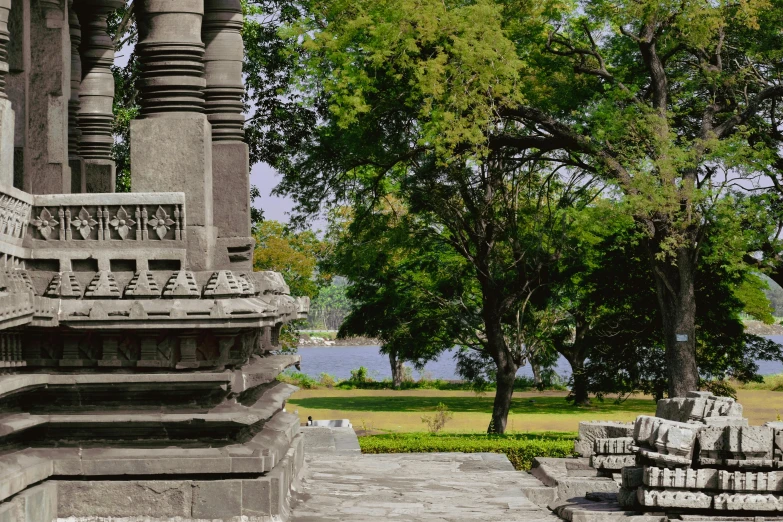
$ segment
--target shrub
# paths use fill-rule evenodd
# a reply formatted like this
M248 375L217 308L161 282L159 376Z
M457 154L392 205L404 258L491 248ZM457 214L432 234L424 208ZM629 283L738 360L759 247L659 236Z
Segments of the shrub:
M517 470L529 470L535 457L572 457L576 433L548 433L507 434L503 435L469 434L450 434L408 433L366 436L358 438L363 453L372 454L389 453L456 452L472 453L481 452L504 453Z
M368 371L366 367L362 366L357 369L351 370L351 375L350 379L351 383L357 384L366 383L371 381L368 376Z
M431 416L427 415L421 417L422 422L426 423L430 433L438 433L444 428L446 423L453 418L453 412L449 412L448 406L441 402L439 402L436 408L435 414Z
M277 379L282 382L295 385L303 389L312 389L317 387L318 383L316 380L306 374L299 372L288 370L278 375Z
M332 388L336 386L337 382L335 378L327 373L323 372L319 375L318 384L328 388Z

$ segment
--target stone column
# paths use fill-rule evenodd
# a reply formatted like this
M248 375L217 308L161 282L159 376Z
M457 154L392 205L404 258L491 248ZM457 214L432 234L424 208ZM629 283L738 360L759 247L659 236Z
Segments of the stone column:
M25 107L25 136L23 148L24 174L23 185L25 191L35 194L69 193L71 186L67 141L68 126L67 109L70 93L70 37L67 21L67 6L65 0L29 0L24 22L29 35L24 47L25 59L24 95Z
M215 269L232 269L252 270L253 241L250 235L249 154L247 145L242 141L244 137L243 92L242 64L244 52L241 34L243 19L240 0L205 0L205 14L202 33L206 48L205 59L206 83L205 98L207 115L212 127L212 165L214 186L221 188L214 193L214 224L218 230L218 236L215 260Z
M79 152L81 137L81 132L78 121L78 114L80 107L79 94L82 76L82 69L80 52L81 38L81 29L78 17L73 8L69 9L69 23L71 47L71 93L68 108L68 145L69 165L71 169L71 193L85 193L83 170L84 164ZM72 7L73 0L68 4Z
M173 191L186 193L188 260L191 270L206 270L212 267L216 234L213 224L212 159L212 131L204 109L204 46L201 35L205 0L136 0L135 5L139 39L136 49L142 74L140 104L140 118L131 122L132 192L160 192Z
M107 18L111 12L124 5L124 0L76 0L75 6L81 27L81 56L82 76L79 88L79 99L78 122L81 132L79 151L84 163L85 191L95 193L115 192L116 182L115 164L111 155L113 141L112 130L113 120L114 78L111 70L114 60L114 45L107 31Z
M11 0L0 0L0 186L13 187L14 163L14 131L15 119L14 112L5 92L6 82L6 76L9 72L8 53L8 46L10 39L8 24L11 8Z

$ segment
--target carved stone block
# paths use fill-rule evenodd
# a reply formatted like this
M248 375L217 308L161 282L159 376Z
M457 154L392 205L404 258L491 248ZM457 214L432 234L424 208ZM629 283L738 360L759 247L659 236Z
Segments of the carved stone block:
M766 460L772 458L773 452L773 428L761 426L706 426L698 435L700 451L699 458L706 459Z
M579 438L575 443L575 452L584 457L588 457L594 454L595 450L595 441L599 439L619 438L632 437L635 424L612 421L588 421L590 422L579 422ZM281 287L284 283L271 276L260 276L261 272L252 274L260 284L256 287L261 289L262 293Z
M627 466L634 466L636 463L636 455L593 455L590 462L592 467L597 469L614 470L620 470Z
M770 494L744 493L720 493L714 497L714 507L716 510L729 511L762 511L766 512L783 511L783 496Z
M628 454L632 453L631 446L633 446L634 440L632 437L623 437L621 438L595 439L594 450L596 454Z
M630 466L622 469L621 476L621 484L624 489L634 490L644 484L644 477L646 470L646 468L639 466Z
M671 463L680 462L689 464L692 456L697 434L703 426L695 424L688 424L650 416L639 416L635 424L634 439L640 447L648 449L644 452L650 458L655 454L673 456L681 459L662 459Z
M673 469L653 467L644 468L643 480L644 484L650 487L657 488L696 489L717 489L719 483L718 474L718 470L710 469L701 469L697 470L689 468L683 468Z
M686 398L679 398L665 399L658 401L656 412L657 417L679 422L716 423L722 423L726 421L718 418L742 418L742 406L731 398L714 396L706 392L690 392Z
M641 505L648 507L671 508L709 509L712 505L713 497L703 492L686 490L660 490L650 489L644 486L637 489L637 497Z

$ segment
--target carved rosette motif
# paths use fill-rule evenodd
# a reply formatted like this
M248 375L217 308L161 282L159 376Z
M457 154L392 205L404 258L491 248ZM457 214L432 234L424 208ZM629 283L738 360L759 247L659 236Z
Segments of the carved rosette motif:
M113 143L112 130L113 120L114 78L111 70L114 60L114 45L107 31L107 17L115 10L124 5L123 0L76 0L75 7L81 26L81 47L82 79L79 91L80 106L78 112L78 121L81 132L80 151L82 157L95 159L112 160L111 151Z
M89 239L92 230L98 223L84 207L82 207L78 215L71 220L71 224L78 230L83 239Z
M205 100L208 119L212 126L213 141L241 141L244 136L244 124L242 95L244 91L242 75L243 43L241 33L243 22L242 8L240 0L205 0L205 11L202 29L202 35L206 50L204 59L206 81Z
M45 240L48 240L55 228L59 225L59 221L49 212L47 208L43 208L40 214L37 218L33 219L31 223L36 227L38 231Z
M171 226L175 224L174 220L170 219L168 215L163 208L159 206L154 216L148 220L148 224L156 233L159 239L163 240Z
M136 47L139 58L141 73L140 117L158 116L172 113L193 112L204 113L204 89L206 85L204 77L204 45L201 40L201 27L203 15L203 2L166 0L137 0L134 5L139 35L139 42Z
M124 207L120 207L115 216L111 219L110 224L117 232L121 239L125 240L128 236L131 227L137 222L132 219Z
M8 27L8 23L11 7L11 0L0 0L0 98L6 98L7 96L5 92L6 76L9 70L8 57L8 52L7 48L10 40L10 35Z

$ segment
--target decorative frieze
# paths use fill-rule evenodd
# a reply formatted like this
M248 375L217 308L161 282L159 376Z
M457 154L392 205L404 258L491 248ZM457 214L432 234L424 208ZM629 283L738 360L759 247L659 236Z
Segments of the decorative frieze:
M184 198L181 194L157 194L147 197L133 194L81 195L55 196L40 196L32 210L32 227L29 233L33 239L50 242L89 241L186 241L186 224ZM3 213L3 199L0 195L0 221ZM18 213L24 214L24 208L20 207Z
M713 498L711 495L698 491L670 489L660 490L650 489L644 486L637 489L637 497L641 505L646 507L667 508L678 508L707 509L711 507Z
M620 438L606 438L596 439L595 442L594 450L596 454L631 454L632 452L631 448L634 443L634 439L631 437L624 437Z
M193 273L185 270L181 270L174 273L170 278L166 284L163 291L163 296L169 298L199 298L201 294Z
M30 221L32 209L32 205L29 203L10 195L0 193L0 239L22 239L27 232L28 225Z

